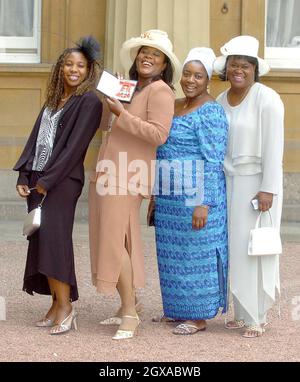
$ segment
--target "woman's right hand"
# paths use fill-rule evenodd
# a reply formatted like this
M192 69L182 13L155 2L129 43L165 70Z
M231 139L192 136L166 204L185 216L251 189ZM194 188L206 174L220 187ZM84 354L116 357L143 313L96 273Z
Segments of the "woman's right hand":
M155 209L155 201L152 199L151 199L148 206L147 220L147 224L149 227L150 223L150 220L153 213Z
M30 193L29 188L27 185L17 185L16 188L19 195L20 196L24 198L28 197Z
M124 107L120 101L118 99L114 98L106 97L105 99L107 103L109 110L118 117L124 109Z
M265 212L269 210L272 206L273 202L273 194L271 193L259 191L255 196L255 197L253 198L258 200L258 207L259 211Z

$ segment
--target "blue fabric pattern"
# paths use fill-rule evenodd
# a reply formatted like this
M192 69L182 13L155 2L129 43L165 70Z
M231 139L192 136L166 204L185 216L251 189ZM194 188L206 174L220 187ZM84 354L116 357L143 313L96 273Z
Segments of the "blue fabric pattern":
M227 284L228 262L226 193L225 177L223 170L223 163L226 151L228 127L225 113L222 107L215 102L208 102L197 109L183 116L174 116L173 122L169 137L165 144L159 147L157 153L158 166L159 161L177 162L182 163L187 160L193 161L202 160L204 164L204 170L203 199L201 204L209 205L208 220L206 226L200 230L192 230L192 218L194 207L186 204L191 197L185 194L179 195L174 192L174 185L172 181L176 181L176 173L171 173L171 193L167 196L163 189L163 179L157 171L157 184L155 201L155 219L157 254L164 313L168 317L186 320L196 320L214 318L221 307L224 313L227 309ZM194 165L192 169L187 175L194 181L201 175ZM185 172L178 177L185 177Z

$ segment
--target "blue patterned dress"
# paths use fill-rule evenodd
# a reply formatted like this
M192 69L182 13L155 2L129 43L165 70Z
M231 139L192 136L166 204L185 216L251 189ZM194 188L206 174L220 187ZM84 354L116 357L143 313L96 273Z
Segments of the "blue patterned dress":
M224 313L227 309L227 282L228 260L227 233L226 189L223 162L226 150L228 127L226 116L222 107L215 102L208 102L186 115L174 117L170 135L166 143L158 148L157 154L156 181L155 223L158 264L164 314L168 317L186 320L196 320L214 318L221 307ZM199 204L210 205L206 227L200 230L192 230L192 218L194 206ZM182 172L171 170L170 183L170 193L166 193L166 173L162 176L162 170L161 163L176 163L182 165ZM189 191L197 180L202 179L200 186L203 190L202 200L197 199L193 207L193 197ZM203 161L204 169L201 177L201 170L195 165L196 161ZM191 180L190 188L181 186L186 179ZM184 170L184 163L193 163L189 170ZM181 188L182 192L177 192ZM178 182L181 178L182 183Z

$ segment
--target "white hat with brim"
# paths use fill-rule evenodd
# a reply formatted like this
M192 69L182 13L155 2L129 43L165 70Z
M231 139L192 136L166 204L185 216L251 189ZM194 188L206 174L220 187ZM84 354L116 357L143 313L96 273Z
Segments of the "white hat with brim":
M246 56L256 58L258 61L258 66L259 76L262 76L268 73L270 69L269 64L262 58L258 57L258 53L259 43L257 39L252 36L245 36L239 36L232 39L220 48L222 56L217 57L214 63L214 71L219 74L222 74L225 68L227 57L232 56Z
M122 65L124 66L125 70L129 70L134 62L136 58L137 54L139 50L142 46L149 46L157 49L164 53L170 60L173 70L173 82L176 83L180 79L181 75L181 71L182 67L179 60L173 52L173 46L166 32L159 30L149 30L141 35L140 37L132 38L124 42L121 49L120 53L120 57Z

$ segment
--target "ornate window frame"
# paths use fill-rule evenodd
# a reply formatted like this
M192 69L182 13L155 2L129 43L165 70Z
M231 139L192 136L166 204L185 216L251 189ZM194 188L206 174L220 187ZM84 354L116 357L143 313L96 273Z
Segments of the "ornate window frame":
M41 59L41 29L42 7L42 0L34 0L34 4L33 37L17 37L11 36L7 37L3 36L0 36L0 63L40 63Z

